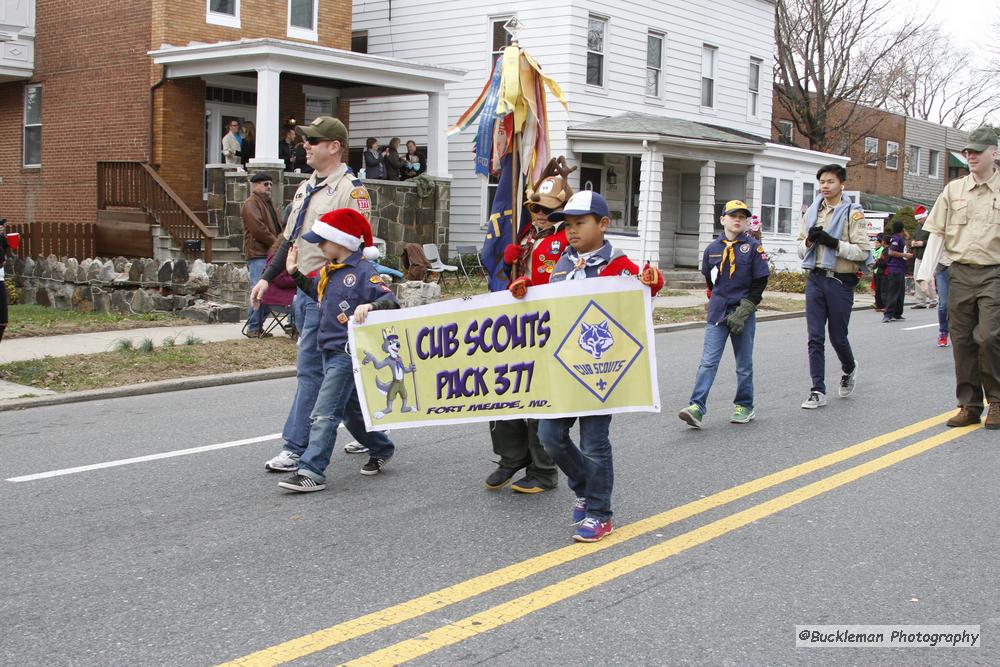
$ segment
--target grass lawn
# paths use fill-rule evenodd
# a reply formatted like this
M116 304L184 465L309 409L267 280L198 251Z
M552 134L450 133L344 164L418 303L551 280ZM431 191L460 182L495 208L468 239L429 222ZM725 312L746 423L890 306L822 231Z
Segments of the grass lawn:
M4 338L19 338L130 329L163 326L183 326L201 323L163 312L130 315L89 313L61 310L34 305L11 305L9 309L9 321Z
M159 347L148 353L136 351L111 352L63 357L49 357L0 365L0 379L20 384L62 392L119 386L168 379L252 370L294 365L296 353L295 343L283 336L267 339L249 340L245 339L206 343L195 342L185 345L181 340L175 347Z

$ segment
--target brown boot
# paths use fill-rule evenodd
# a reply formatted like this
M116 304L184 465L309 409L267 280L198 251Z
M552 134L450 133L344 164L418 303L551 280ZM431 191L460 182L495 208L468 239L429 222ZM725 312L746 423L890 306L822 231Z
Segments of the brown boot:
M985 422L985 429L995 430L1000 429L1000 402L993 403L990 403Z
M950 427L961 427L979 424L981 419L981 411L969 406L960 406L959 412L947 421L946 425Z

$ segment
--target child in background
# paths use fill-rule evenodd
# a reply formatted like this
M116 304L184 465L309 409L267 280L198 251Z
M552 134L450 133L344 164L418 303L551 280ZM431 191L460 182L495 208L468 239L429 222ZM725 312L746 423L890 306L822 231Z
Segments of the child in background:
M874 264L872 270L872 287L874 294L876 312L885 312L885 307L884 294L885 282L884 278L886 265L888 260L888 255L885 251L888 246L888 241L883 232L879 233L876 238L877 244L873 251Z

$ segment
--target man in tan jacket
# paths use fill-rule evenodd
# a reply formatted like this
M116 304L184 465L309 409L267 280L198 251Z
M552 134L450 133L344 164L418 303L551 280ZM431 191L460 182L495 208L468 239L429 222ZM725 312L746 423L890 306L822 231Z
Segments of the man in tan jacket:
M916 277L919 286L933 296L933 270L939 262L949 264L948 314L955 364L956 394L960 410L946 424L953 427L980 424L984 395L989 405L985 425L986 429L1000 429L1000 175L995 164L997 153L997 136L988 126L972 131L963 152L971 171L968 176L951 181L939 196L923 228L930 233L923 261Z
M249 282L252 287L259 281L265 269L267 256L282 230L277 210L271 198L272 180L268 174L260 172L253 175L250 179L251 194L241 207L241 215L244 231L244 245L243 250L249 275ZM254 309L252 303L249 308L245 333L246 337L255 338L262 336L262 324L267 312L265 307Z

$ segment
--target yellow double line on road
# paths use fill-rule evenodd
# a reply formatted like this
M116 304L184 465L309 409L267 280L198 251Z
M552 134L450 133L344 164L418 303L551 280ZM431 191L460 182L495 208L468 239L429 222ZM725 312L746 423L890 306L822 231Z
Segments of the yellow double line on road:
M691 517L893 443L943 423L951 413L946 413L762 477L625 526L597 544L568 546L470 579L385 609L358 617L254 653L225 664L244 666L279 665L335 646L350 640L402 623L575 560L601 551ZM944 432L777 497L625 557L543 588L530 594L370 654L350 664L399 664L490 630L707 541L955 439L977 427L967 427Z

